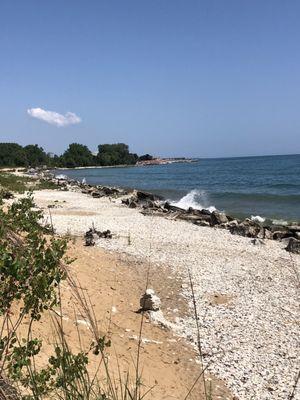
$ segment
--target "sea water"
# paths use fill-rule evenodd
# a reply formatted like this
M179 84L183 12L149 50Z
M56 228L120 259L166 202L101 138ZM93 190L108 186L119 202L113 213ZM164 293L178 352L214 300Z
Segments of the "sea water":
M94 168L67 170L58 172L80 181L84 178L87 183L145 190L161 195L166 199L181 207L207 208L211 210L217 209L238 217L250 217L259 221L270 220L282 223L294 221L300 221L300 155L286 155L282 156L271 156L207 159L202 159L189 163L179 163L155 166L116 168Z

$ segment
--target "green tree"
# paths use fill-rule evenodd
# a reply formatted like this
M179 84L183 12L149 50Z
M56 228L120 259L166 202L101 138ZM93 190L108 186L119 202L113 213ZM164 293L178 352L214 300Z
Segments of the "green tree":
M106 165L132 165L136 163L138 159L137 155L129 152L129 146L123 143L118 143L116 144L103 144L98 146L98 153L96 158L97 164L105 166Z
M145 155L140 156L138 160L141 161L148 161L153 160L153 156L152 156L147 153L148 154L143 154Z
M75 143L71 143L73 144L70 144L68 149L66 150L62 156L62 164L66 167L70 168L74 167L83 166L81 167L89 166L93 165L94 161L94 158L91 152L88 148L87 146L81 144Z
M20 167L27 166L28 164L26 153L23 147L15 143L0 143L0 166L3 167Z
M49 159L47 155L44 151L42 147L40 147L36 144L34 145L28 145L24 147L24 150L26 155L27 161L29 166L34 167L43 165L47 165L49 161Z

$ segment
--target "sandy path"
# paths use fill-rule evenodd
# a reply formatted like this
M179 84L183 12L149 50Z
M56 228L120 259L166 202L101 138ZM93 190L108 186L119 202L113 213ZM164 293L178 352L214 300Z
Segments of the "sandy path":
M234 236L226 231L192 225L182 221L173 221L158 217L145 217L136 210L129 209L108 199L93 199L85 195L71 192L44 191L35 193L36 203L43 208L51 201L59 200L56 204L58 208L51 209L53 224L59 233L82 234L94 223L98 230L110 229L115 236L112 240L100 240L99 245L105 249L125 254L144 261L149 259L153 265L166 265L187 282L187 268L191 270L197 295L197 303L200 315L201 333L206 362L211 362L210 370L226 381L231 390L242 400L256 400L287 399L292 390L299 367L300 352L299 339L299 290L297 286L295 270L300 270L300 256L291 257L283 248L284 244L270 240L261 246L254 246L248 238ZM177 330L194 343L196 335L193 317L177 318ZM296 388L294 399L300 399L300 388ZM189 299L189 290L185 289L185 295Z

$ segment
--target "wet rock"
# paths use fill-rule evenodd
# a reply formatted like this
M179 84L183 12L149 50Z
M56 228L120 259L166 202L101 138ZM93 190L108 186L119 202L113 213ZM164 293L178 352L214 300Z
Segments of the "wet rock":
M153 201L161 199L161 197L153 194L151 193L146 192L142 191L135 191L133 195L134 196L136 197L138 201L147 201L151 200Z
M186 213L186 210L182 208L172 205L168 202L165 202L163 207L167 210L169 211L176 212Z
M287 244L286 250L292 253L299 254L300 254L300 240L298 240L294 238L290 238L288 245Z
M235 219L234 219L229 222L227 224L228 229L230 228L234 228L234 227L238 226L239 222Z
M213 226L216 225L224 224L228 222L228 219L225 213L222 213L217 211L213 211L211 215L211 222Z
M200 210L200 213L203 215L210 215L213 213L209 210L207 209L204 209Z
M300 226L298 225L290 225L292 226L288 226L288 230L294 233L300 233Z
M247 237L251 237L254 238L258 237L263 238L264 236L264 231L262 227L257 223L256 223L247 219L246 220L242 222L237 225L231 226L229 229L232 234L235 234Z
M272 225L268 228L273 232L287 232L288 230L287 226L279 225Z
M161 302L160 298L156 295L153 289L147 289L145 293L143 295L140 300L140 306L142 311L158 311L160 307L161 303Z
M281 240L286 238L293 237L293 233L288 231L289 230L284 230L286 231L277 231L273 232L272 236L274 240Z

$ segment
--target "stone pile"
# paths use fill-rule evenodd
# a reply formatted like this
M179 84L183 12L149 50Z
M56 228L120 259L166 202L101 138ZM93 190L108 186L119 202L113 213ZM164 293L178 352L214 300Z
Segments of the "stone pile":
M93 227L94 228L91 228L86 232L84 236L85 240L85 245L88 246L94 246L99 238L111 239L112 238L112 234L110 230L102 231L102 232L97 230Z
M141 311L158 311L160 308L161 302L160 298L156 295L153 289L147 289L140 299L140 306Z

